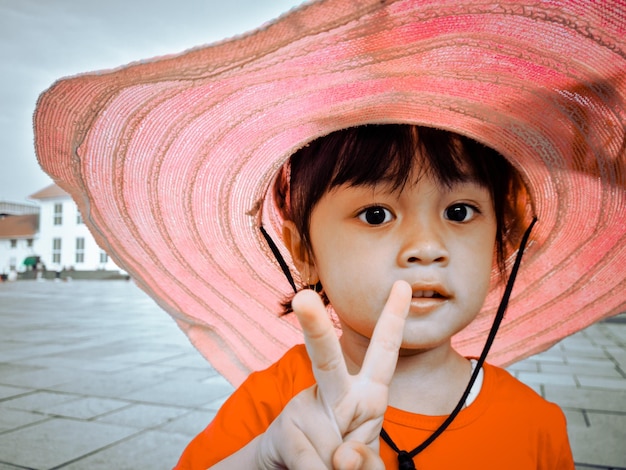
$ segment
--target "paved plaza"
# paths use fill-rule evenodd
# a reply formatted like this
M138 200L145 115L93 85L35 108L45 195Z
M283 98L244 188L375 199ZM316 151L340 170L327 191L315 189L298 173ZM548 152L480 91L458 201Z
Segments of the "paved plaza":
M32 469L97 470L171 469L189 440L203 429L233 389L199 354L167 315L131 281L88 281L56 282L19 281L0 285L0 470ZM518 363L508 369L548 399L561 405L567 415L569 435L578 469L626 469L626 316L622 315L594 325L566 339L548 351Z

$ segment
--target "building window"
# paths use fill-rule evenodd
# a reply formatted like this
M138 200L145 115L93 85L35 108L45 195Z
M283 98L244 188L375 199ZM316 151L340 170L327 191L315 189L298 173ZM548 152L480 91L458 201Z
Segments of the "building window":
M54 225L61 225L62 223L62 211L63 207L61 203L55 203L54 206Z
M54 238L53 240L52 261L52 262L56 264L60 264L61 262L61 238Z
M79 238L76 238L76 248L75 259L76 263L83 263L84 261L85 243L85 238L81 237L77 237Z
M15 239L11 239L10 242L10 248L16 248L17 246L17 240Z
M77 211L76 224L78 225L82 225L83 223L82 215L81 215L80 211Z
M102 264L106 264L108 261L108 255L106 252L102 251L100 253L100 263Z
M32 248L33 246L33 239L27 239L27 246L28 248Z

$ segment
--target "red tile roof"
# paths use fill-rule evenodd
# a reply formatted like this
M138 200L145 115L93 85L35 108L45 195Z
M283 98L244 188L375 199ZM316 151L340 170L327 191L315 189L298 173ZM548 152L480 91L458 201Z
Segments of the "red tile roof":
M0 238L26 238L34 236L38 232L39 214L28 214L26 215L20 215L8 216L0 219Z
M45 199L63 197L69 197L71 196L56 184L51 184L51 185L29 196L30 199Z

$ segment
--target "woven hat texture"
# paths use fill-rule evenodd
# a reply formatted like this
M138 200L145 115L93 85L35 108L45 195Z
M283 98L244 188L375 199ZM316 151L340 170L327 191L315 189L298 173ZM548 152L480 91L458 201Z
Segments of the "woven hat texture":
M257 227L262 223L275 241L280 241L281 219L267 191L278 170L293 152L315 138L341 128L369 123L411 123L451 130L476 139L498 150L520 171L527 185L538 221L505 318L488 360L503 366L540 351L597 320L626 310L626 2L617 1L351 0L327 0L307 4L246 35L171 56L155 58L116 69L62 79L41 95L34 117L36 151L42 168L76 200L84 220L101 246L174 318L200 352L231 382L237 386L251 371L265 367L303 338L293 315L280 316L279 303L291 289ZM465 355L479 355L502 291L494 287L477 319L454 339L455 346Z

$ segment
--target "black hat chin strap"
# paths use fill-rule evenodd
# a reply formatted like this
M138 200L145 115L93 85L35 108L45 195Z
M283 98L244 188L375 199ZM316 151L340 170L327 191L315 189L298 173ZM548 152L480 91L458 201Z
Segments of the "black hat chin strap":
M285 276L293 289L294 293L297 293L298 290L292 275L286 262L277 246L274 242L271 237L262 225L258 226L260 231L267 243Z
M459 401L453 411L439 427L422 443L410 452L399 449L384 429L381 429L380 435L385 442L398 454L399 470L416 470L413 458L421 452L445 431L462 409L478 376L483 364L495 338L496 334L503 319L520 265L523 253L526 247L531 231L537 220L535 216L533 219L523 236L520 245L511 273L507 281L506 287L495 317L485 345L475 367L468 384Z

